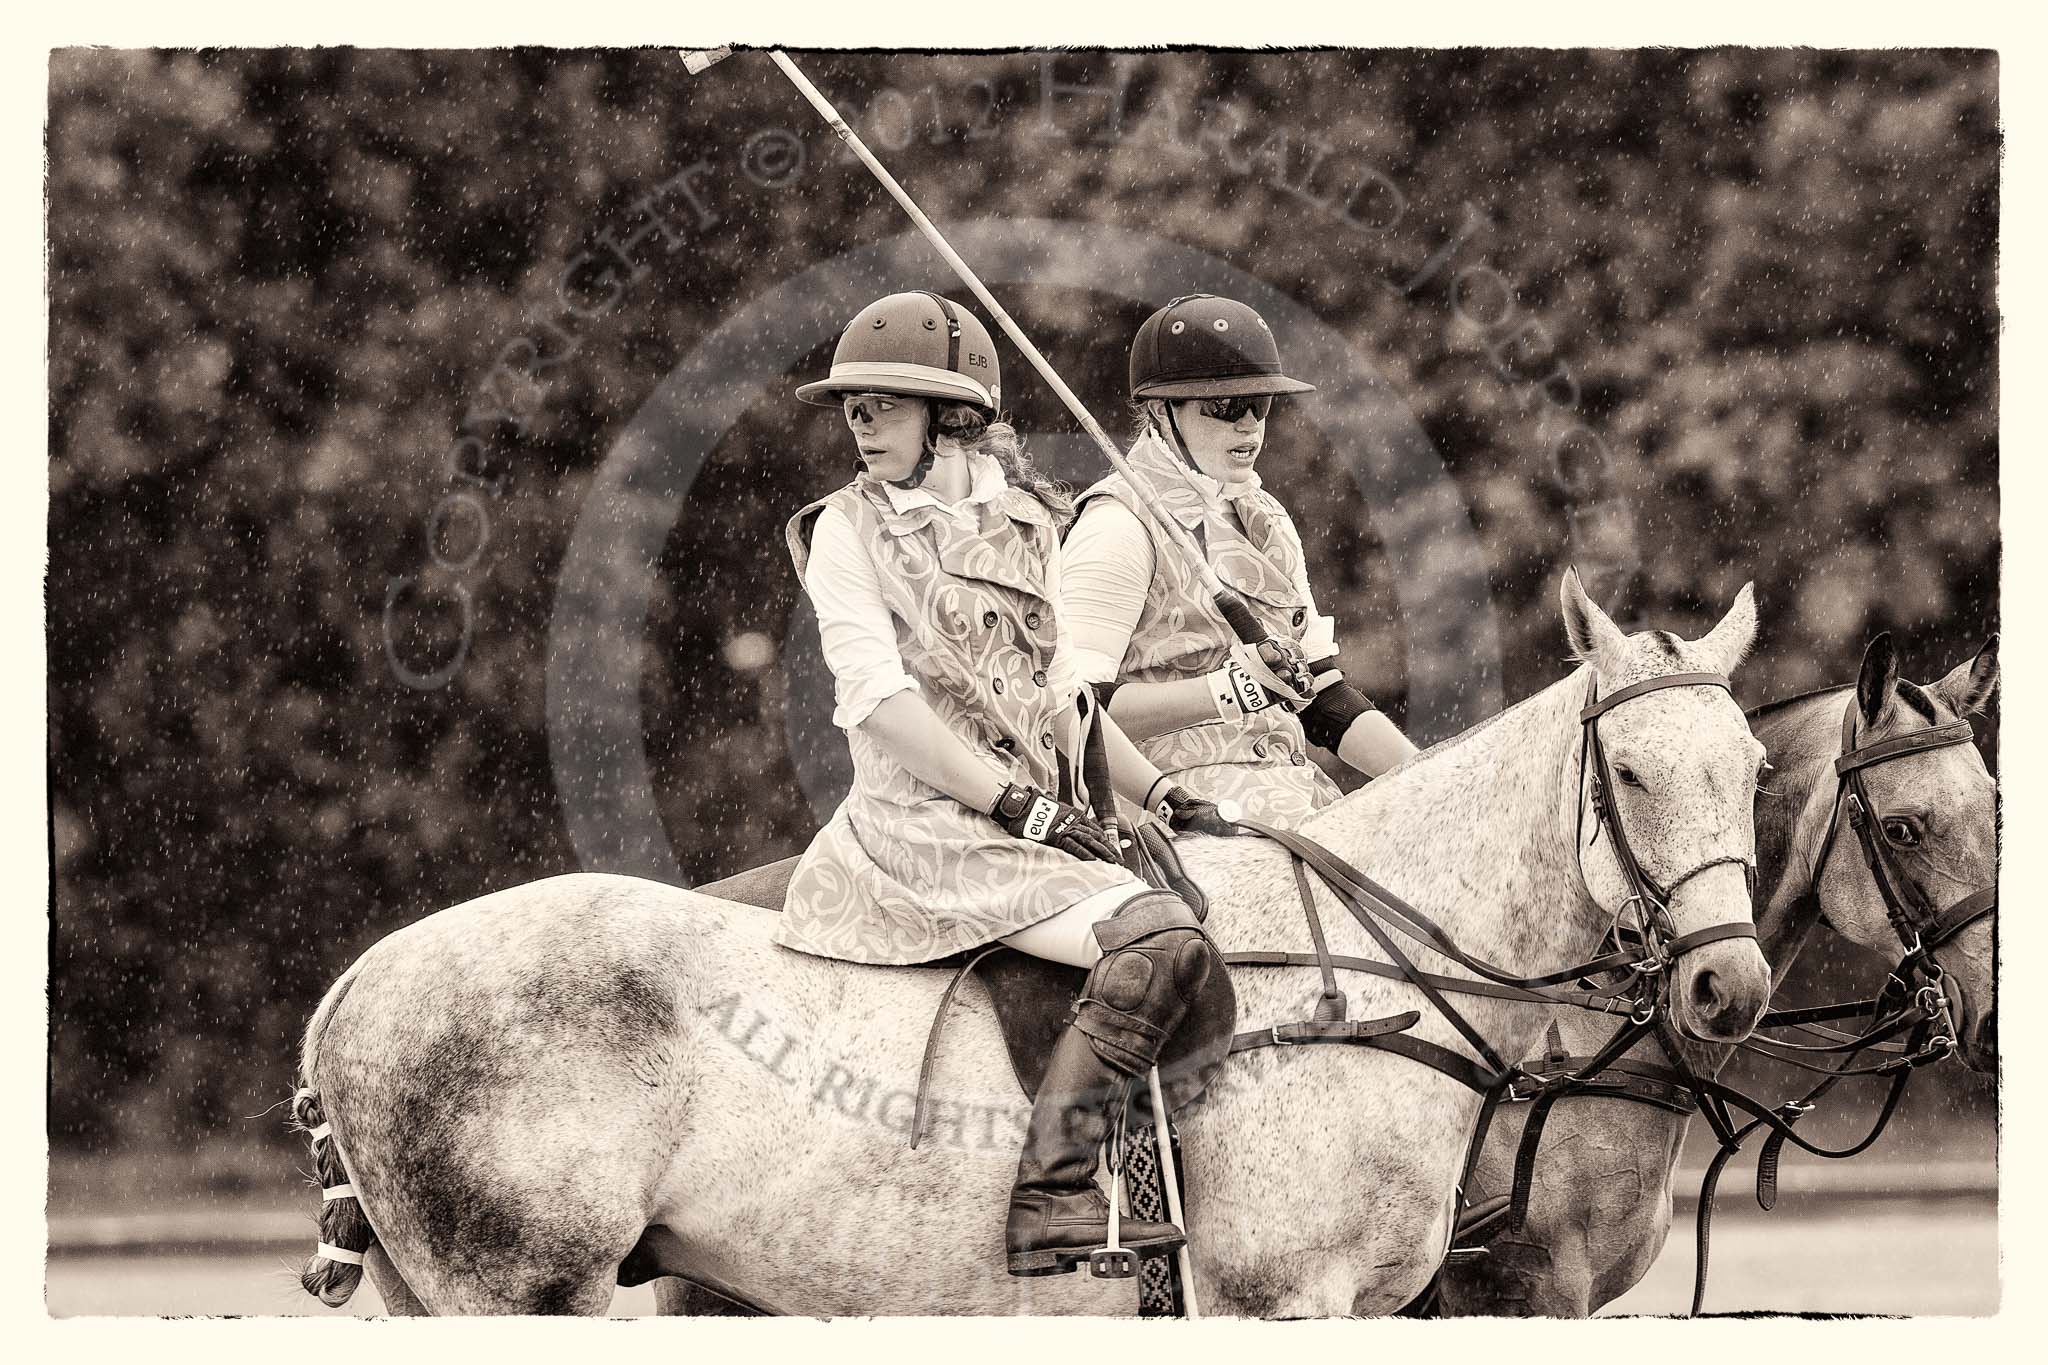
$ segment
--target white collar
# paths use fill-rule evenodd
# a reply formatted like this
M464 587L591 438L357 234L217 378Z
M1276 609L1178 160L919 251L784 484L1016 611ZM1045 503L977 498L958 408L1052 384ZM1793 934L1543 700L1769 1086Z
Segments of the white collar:
M1162 456L1173 464L1176 468L1201 494L1205 502L1212 507L1219 507L1230 501L1262 489L1262 481L1255 469L1246 479L1226 485L1202 472L1177 452L1161 433L1148 429L1143 439L1154 443Z
M989 454L973 450L966 454L971 479L969 492L956 503L948 504L923 485L908 489L898 487L894 482L882 481L882 486L894 510L900 514L921 507L932 506L957 515L966 509L995 501L1009 488L1000 463Z

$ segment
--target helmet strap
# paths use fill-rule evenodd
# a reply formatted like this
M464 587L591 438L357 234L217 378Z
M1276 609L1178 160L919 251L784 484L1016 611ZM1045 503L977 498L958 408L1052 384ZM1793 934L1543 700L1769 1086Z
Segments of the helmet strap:
M950 427L940 427L939 422L940 400L932 400L923 443L923 455L911 474L901 481L889 481L895 486L908 490L920 487L932 470L938 453L937 440L943 437L949 437L963 444L979 439L987 428L987 419L977 412L974 420L957 423Z
M1197 473L1201 472L1182 433L1179 429L1171 400L1157 400L1162 402L1166 412L1168 424L1176 450L1185 465Z
M915 489L921 486L933 468L937 452L934 444L927 438L920 459L909 475L903 479L887 481L894 486L907 491Z

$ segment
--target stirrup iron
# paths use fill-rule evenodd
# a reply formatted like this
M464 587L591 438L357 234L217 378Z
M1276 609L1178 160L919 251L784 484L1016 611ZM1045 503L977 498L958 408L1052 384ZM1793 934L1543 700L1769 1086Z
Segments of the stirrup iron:
M1098 1278L1123 1279L1135 1277L1139 1268L1136 1252L1120 1246L1121 1202L1121 1162L1106 1160L1108 1209L1107 1240L1104 1247L1089 1254L1088 1260L1091 1276ZM1112 1147L1123 1137L1120 1131L1114 1131L1110 1140Z

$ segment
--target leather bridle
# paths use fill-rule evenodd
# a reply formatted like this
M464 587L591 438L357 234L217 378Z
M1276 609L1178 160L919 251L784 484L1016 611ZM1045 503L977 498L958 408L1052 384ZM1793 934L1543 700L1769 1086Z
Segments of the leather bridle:
M1837 790L1826 831L1812 865L1811 883L1816 890L1844 816L1857 837L1891 924L1907 953L1894 975L1909 980L1916 974L1934 983L1944 974L1932 954L1978 920L1995 913L1997 905L1996 885L1971 892L1937 913L1916 884L1899 873L1882 832L1884 816L1875 810L1862 778L1866 769L1913 754L1973 743L1973 728L1967 719L1931 726L1888 740L1859 746L1855 743L1859 708L1856 696L1851 696L1842 721L1842 753L1836 761Z
M1707 672L1669 674L1629 684L1596 701L1597 679L1589 669L1588 704L1582 709L1581 784L1591 784L1590 802L1580 802L1575 846L1582 850L1589 846L1583 836L1583 818L1587 803L1595 809L1599 820L1593 838L1597 842L1601 827L1609 830L1612 848L1629 894L1616 914L1616 930L1620 930L1622 914L1634 905L1638 922L1632 927L1656 962L1653 971L1694 948L1733 937L1757 937L1753 918L1713 925L1678 935L1669 913L1670 900L1686 882L1712 868L1729 862L1742 868L1748 893L1753 897L1757 878L1754 854L1715 854L1662 886L1647 873L1634 854L1613 797L1614 781L1598 731L1598 717L1631 699L1657 690L1689 686L1712 686L1733 693L1726 675Z
M1463 951L1434 921L1322 846L1294 832L1247 819L1238 823L1281 844L1294 855L1297 882L1314 947L1314 953L1256 951L1225 954L1226 965L1318 966L1325 986L1313 1020L1239 1034L1232 1051L1303 1042L1358 1043L1412 1054L1408 1041L1345 1019L1344 993L1336 985L1335 969L1367 971L1413 984L1474 1049L1482 1064L1432 1046L1419 1059L1484 1092L1503 1094L1528 1074L1506 1062L1448 1000L1444 993L1479 994L1628 1015L1602 1058L1617 1057L1665 1016L1668 1000L1667 967L1681 955L1713 942L1757 935L1753 920L1747 917L1678 935L1668 913L1670 896L1688 880L1723 862L1738 863L1754 886L1754 856L1717 854L1662 886L1649 876L1633 853L1617 806L1606 795L1613 782L1599 734L1598 719L1619 705L1652 692L1676 687L1715 686L1730 690L1724 674L1696 672L1669 674L1628 685L1601 699L1589 669L1587 704L1581 709L1581 792L1590 782L1598 829L1607 830L1629 892L1615 919L1635 905L1640 915L1639 937L1609 940L1591 960L1537 975L1520 975ZM1307 873L1311 869L1389 957L1386 963L1329 953ZM1385 925L1475 974L1476 982L1422 972L1400 949ZM1574 856L1584 850L1583 819L1588 801L1578 800ZM1602 977L1615 978L1606 986L1592 984ZM1555 989L1576 982L1580 990Z
M1617 1098L1683 1113L1697 1108L1713 1131L1719 1149L1704 1173L1695 1224L1696 1260L1692 1313L1699 1314L1704 1299L1715 1192L1721 1172L1752 1134L1767 1131L1757 1166L1757 1200L1766 1211L1777 1202L1779 1160L1787 1144L1824 1158L1848 1158L1867 1150L1887 1128L1914 1070L1953 1051L1953 1028L1933 951L1996 909L1996 887L1973 892L1938 913L1899 871L1883 843L1881 814L1875 810L1861 776L1868 768L1910 755L1973 742L1968 720L1936 725L1886 741L1856 745L1857 701L1852 694L1843 721L1836 796L1805 894L1814 896L1844 814L1856 833L1905 955L1876 998L1840 1004L1770 1011L1757 1028L1797 1031L1819 1041L1803 1044L1754 1037L1735 1046L1821 1076L1803 1096L1772 1107L1695 1070L1660 1014L1654 1034L1667 1057L1667 1065L1625 1060L1611 1043L1595 1057L1550 1056L1527 1065L1538 1082L1529 1092L1509 1091L1509 1100L1534 1101L1517 1155L1512 1192L1463 1226L1454 1256L1484 1255L1486 1240L1524 1220L1544 1121L1557 1100L1575 1095ZM1890 1079L1872 1126L1860 1140L1840 1148L1821 1148L1793 1129L1840 1080L1864 1076ZM1861 1032L1850 1034L1828 1026L1837 1020L1866 1019ZM1417 1312L1433 1309L1435 1284L1418 1302ZM1750 1116L1738 1127L1730 1109Z
M1636 906L1641 919L1639 940L1610 941L1589 961L1537 975L1517 975L1461 950L1436 923L1322 846L1292 831L1246 820L1238 823L1281 844L1294 855L1296 879L1314 948L1313 953L1256 951L1226 953L1229 966L1316 966L1322 975L1323 991L1312 1019L1239 1033L1232 1041L1231 1054L1271 1046L1342 1043L1400 1053L1482 1093L1483 1100L1456 1195L1461 1212L1470 1210L1467 1194L1492 1115L1503 1100L1532 1098L1549 1079L1507 1062L1446 997L1450 994L1475 995L1624 1015L1606 1046L1558 1081L1584 1085L1615 1064L1637 1041L1663 1029L1668 1011L1668 964L1694 948L1725 939L1756 936L1754 922L1747 918L1676 935L1669 917L1669 897L1688 880L1725 861L1741 865L1753 886L1754 856L1718 854L1661 886L1645 872L1630 847L1618 808L1607 796L1613 781L1598 733L1598 718L1623 703L1654 691L1691 686L1730 687L1723 674L1680 672L1629 685L1598 699L1596 679L1590 679L1587 702L1580 712L1582 738L1579 792L1590 782L1598 826L1607 830L1630 893L1615 917ZM1405 1033L1420 1017L1415 1010L1381 1020L1350 1020L1335 975L1337 969L1367 972L1413 985L1468 1043L1479 1060ZM1386 962L1330 953L1308 874L1311 869L1387 955ZM1391 929L1455 962L1479 979L1448 977L1421 971L1395 942ZM1574 856L1581 856L1585 799L1578 800Z

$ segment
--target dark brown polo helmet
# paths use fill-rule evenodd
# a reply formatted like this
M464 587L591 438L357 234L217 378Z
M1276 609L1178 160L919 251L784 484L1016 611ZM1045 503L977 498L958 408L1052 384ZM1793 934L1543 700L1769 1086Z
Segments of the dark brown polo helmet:
M1283 375L1278 348L1270 328L1254 309L1235 301L1204 293L1179 296L1142 323L1130 352L1130 396L1134 399L1177 399L1295 394L1315 391L1315 386Z

